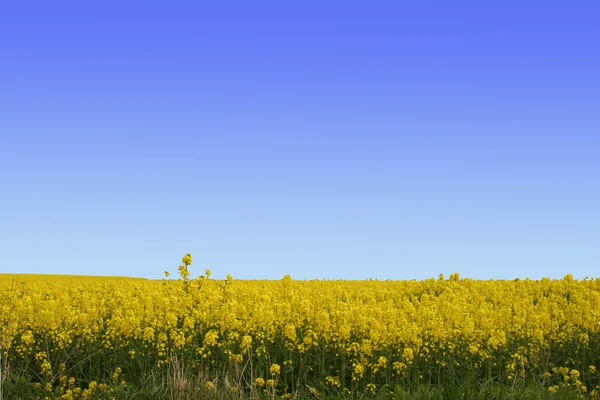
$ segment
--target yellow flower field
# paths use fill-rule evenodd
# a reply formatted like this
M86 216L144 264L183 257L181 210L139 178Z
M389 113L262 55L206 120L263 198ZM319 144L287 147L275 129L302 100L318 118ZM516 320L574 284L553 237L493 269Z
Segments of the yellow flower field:
M598 398L600 358L600 279L576 281L569 274L561 280L479 281L459 278L458 274L421 281L353 281L333 280L295 281L288 276L276 281L213 280L205 274L191 280L188 270L191 259L184 261L178 272L183 279L154 280L101 277L0 275L0 338L3 380L15 374L29 381L51 398L88 398L118 386L123 389L150 371L169 371L174 374L181 367L193 372L208 390L221 387L247 394L264 393L284 396L301 391L336 393L382 393L398 385L407 387L421 381L435 386L454 379L492 380L514 387L534 382L548 392L571 389L585 397Z

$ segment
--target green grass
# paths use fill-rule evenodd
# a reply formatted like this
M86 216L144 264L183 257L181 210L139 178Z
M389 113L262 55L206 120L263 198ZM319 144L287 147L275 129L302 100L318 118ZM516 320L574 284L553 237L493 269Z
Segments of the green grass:
M516 387L491 381L484 383L476 381L468 381L455 384L433 385L422 383L415 384L409 388L397 384L393 387L383 387L372 393L361 391L345 394L323 387L318 388L319 394L315 395L306 390L298 390L294 393L289 393L288 398L301 400L305 399L364 400L368 399L379 400L462 400L480 399L485 400L559 400L578 399L578 392L572 388L562 388L556 393L549 393L547 389L541 387L533 380L524 387L520 386ZM135 382L130 382L124 387L117 385L109 385L106 390L89 397L96 400L147 400L185 400L189 399L224 400L234 400L249 399L254 400L281 399L284 393L280 391L257 390L250 385L241 391L235 389L236 382L229 382L224 375L220 381L217 379L215 388L211 390L205 387L203 377L188 373L184 375L172 369L166 373L155 370ZM17 400L60 399L60 397L42 389L36 389L34 383L27 379L11 376L3 384L3 400Z

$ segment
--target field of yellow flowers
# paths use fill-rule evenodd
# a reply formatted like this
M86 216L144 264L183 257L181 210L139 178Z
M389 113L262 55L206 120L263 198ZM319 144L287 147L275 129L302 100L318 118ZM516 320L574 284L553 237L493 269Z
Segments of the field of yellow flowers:
M515 390L533 387L548 397L568 393L578 397L599 399L600 384L600 279L574 280L570 274L559 280L461 280L458 274L420 281L355 281L333 280L295 281L288 276L276 281L211 280L209 271L192 279L190 273L191 256L185 255L177 279L151 280L140 279L38 275L0 275L0 370L5 398L46 399L130 398L152 382L166 387L163 392L155 391L142 398L187 398L183 393L190 390L228 394L232 398L273 398L380 397L421 386L451 388L468 381Z

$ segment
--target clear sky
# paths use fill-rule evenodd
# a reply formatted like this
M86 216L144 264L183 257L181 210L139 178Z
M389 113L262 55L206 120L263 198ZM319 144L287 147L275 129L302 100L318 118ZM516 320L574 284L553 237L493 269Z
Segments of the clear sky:
M118 275L159 278L166 269L174 273L184 253L193 254L192 275L211 269L214 277L279 279L286 273L297 279L422 279L455 272L477 279L559 278L570 272L578 279L600 276L600 2L512 1L360 1L185 2L123 1L5 1L0 7L0 272Z

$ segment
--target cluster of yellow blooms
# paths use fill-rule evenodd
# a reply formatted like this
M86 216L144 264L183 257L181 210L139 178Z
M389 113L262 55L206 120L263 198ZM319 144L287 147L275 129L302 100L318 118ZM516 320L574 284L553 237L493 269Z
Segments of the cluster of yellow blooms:
M245 368L256 388L281 388L283 394L302 375L317 380L331 390L348 391L359 387L373 393L390 382L435 381L447 371L474 370L512 384L535 378L553 392L566 385L596 398L600 383L594 363L600 361L598 351L600 339L600 280L574 280L570 274L559 280L479 280L459 279L458 274L420 281L359 281L329 280L295 281L288 276L276 281L213 280L209 272L190 280L191 257L187 254L178 270L182 280L153 280L122 278L0 275L0 343L4 366L36 362L39 376L48 375L49 390L60 386L65 399L83 398L102 387L94 382L85 389L74 388L74 380L67 377L77 363L99 350L105 360L117 360L122 365L110 365L115 383L142 366L166 367L175 357L212 375L209 385L225 365L239 365L252 361L252 368ZM56 363L62 364L63 373L53 371ZM586 359L577 356L587 351Z

